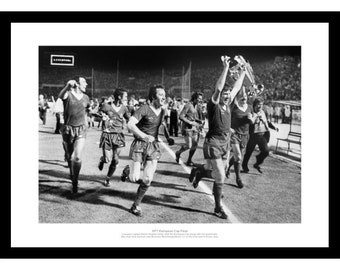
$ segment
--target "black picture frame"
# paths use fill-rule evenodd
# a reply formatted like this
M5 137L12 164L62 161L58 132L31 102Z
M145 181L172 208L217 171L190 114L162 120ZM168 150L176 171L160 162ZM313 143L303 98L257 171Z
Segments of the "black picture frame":
M87 22L99 23L112 22L149 22L172 23L180 22L187 23L206 22L210 23L225 22L252 23L278 23L282 22L287 23L291 22L298 23L312 23L321 22L329 24L329 68L330 72L329 77L330 84L329 89L329 101L333 101L336 89L335 80L337 69L336 63L339 58L338 53L339 43L337 39L340 21L338 12L175 12L48 12L2 12L0 18L3 41L3 58L6 62L3 72L3 88L4 100L8 101L7 107L5 111L6 119L4 131L8 137L5 144L9 154L6 159L6 165L3 169L2 196L0 195L2 215L1 246L0 258L79 258L83 259L98 258L113 258L118 259L127 258L136 259L141 258L146 259L150 258L205 259L215 259L220 258L224 259L279 258L306 258L310 259L319 258L336 259L340 258L337 213L337 204L338 182L335 175L329 174L329 179L322 179L329 181L329 248L323 248L292 248L288 247L268 248L230 248L204 247L188 248L184 247L166 248L161 247L149 248L124 247L112 248L96 248L92 247L80 248L48 248L44 247L38 248L11 248L11 166L21 166L17 164L11 164L11 156L10 143L12 138L11 129L12 122L8 119L11 114L11 69L11 23L26 22L82 23ZM329 159L331 162L331 154L333 149L329 148ZM335 133L329 132L330 142ZM323 68L317 66L317 54L315 64L317 68ZM328 123L332 123L331 115ZM327 111L331 108L321 108Z

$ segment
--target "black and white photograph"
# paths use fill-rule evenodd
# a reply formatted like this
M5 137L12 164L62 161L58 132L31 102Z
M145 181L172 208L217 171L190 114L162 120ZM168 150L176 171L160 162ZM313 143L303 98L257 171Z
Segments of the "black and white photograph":
M117 46L49 47L39 46L39 223L301 223L301 46Z
M36 247L59 248L60 254L67 257L67 248L105 248L95 251L97 257L114 258L107 248L119 249L119 257L142 258L140 253L129 254L129 248L228 248L228 255L221 249L215 252L215 257L257 257L294 255L293 248L329 247L329 182L325 175L328 166L328 147L315 147L319 143L328 143L328 109L315 111L316 108L328 108L329 50L329 25L322 21L314 23L278 23L218 22L210 23L122 22L79 23L17 22L11 24L11 77L12 123L20 123L11 126L12 145L11 196L11 246L15 248ZM289 248L279 255L278 249L272 249L266 254L238 252L239 248ZM158 252L157 257L190 256L177 249L171 254ZM19 167L13 165L19 155L23 161ZM22 140L25 135L25 144L14 143Z

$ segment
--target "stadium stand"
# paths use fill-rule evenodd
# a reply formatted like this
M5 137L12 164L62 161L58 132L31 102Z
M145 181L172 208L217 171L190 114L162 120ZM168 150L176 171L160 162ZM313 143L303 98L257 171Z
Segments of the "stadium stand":
M168 90L181 87L182 70L165 70L165 76L162 76L162 70L121 70L117 76L116 70L108 70L97 68L91 68L77 67L73 68L67 67L48 67L44 66L39 69L39 94L43 94L46 96L55 96L59 93L60 89L65 83L65 78L70 78L75 75L80 74L84 75L89 83L88 90L90 94L93 98L98 98L110 95L117 86L126 88L137 96L145 97L149 86L156 83L163 83ZM279 56L271 61L260 63L251 63L254 70L256 81L264 85L265 89L263 96L265 100L301 100L301 66L300 58L284 56ZM197 67L194 62L191 71L191 82L190 87L192 91L198 90L208 94L214 87L221 67L209 66ZM92 81L92 70L94 75L93 83Z

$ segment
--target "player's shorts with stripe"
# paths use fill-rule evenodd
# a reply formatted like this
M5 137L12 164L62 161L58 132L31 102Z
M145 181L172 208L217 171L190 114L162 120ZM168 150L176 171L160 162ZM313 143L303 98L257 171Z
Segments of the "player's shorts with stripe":
M114 148L120 148L125 146L125 138L123 133L116 133L102 132L101 138L100 139L99 148L103 148L106 150L111 150Z
M206 137L203 146L203 150L204 158L207 159L218 159L220 158L225 159L227 158L227 154L230 149L230 133L228 133L222 136L220 136Z
M156 141L150 142L146 142L141 140L135 139L132 143L130 148L130 152L129 156L133 161L138 162L144 163L144 161L149 160L159 160L161 156L161 152L160 150L159 143Z
M68 143L74 143L77 139L86 138L87 130L87 129L86 125L77 126L63 125L62 126L60 129L60 132L62 135L63 140Z
M246 146L248 142L249 138L249 134L241 134L236 132L231 135L230 143L233 144L239 144L241 149L246 148Z

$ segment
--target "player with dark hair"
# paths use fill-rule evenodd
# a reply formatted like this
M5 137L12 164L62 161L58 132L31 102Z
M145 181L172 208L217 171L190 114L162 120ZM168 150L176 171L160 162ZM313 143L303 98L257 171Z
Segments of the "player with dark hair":
M184 136L185 142L178 151L175 152L176 158L176 162L179 163L180 155L187 150L189 150L188 158L186 164L188 166L193 166L192 158L197 148L200 134L200 129L204 122L202 112L198 109L198 105L203 102L203 94L199 92L192 93L191 99L183 108L180 114L179 118L182 122L182 133Z
M214 92L207 105L207 111L209 127L209 131L207 132L203 147L204 158L206 159L208 164L212 169L212 178L214 179L213 190L215 204L214 215L223 219L227 219L227 215L221 204L222 193L222 189L225 178L225 167L229 157L230 149L230 136L231 118L230 105L238 92L241 89L245 75L245 70L243 69L231 90L223 91L229 67L230 58L226 56L222 58L223 66L223 70L216 84ZM201 178L206 176L207 172L203 165L197 168L193 168L190 176L194 175L194 180L193 185L196 189Z
M89 97L85 94L87 83L85 78L80 76L75 76L73 79L68 81L66 85L59 94L58 97L63 100L64 112L64 124L60 130L63 138L63 143L66 157L70 171L70 177L72 181L72 193L78 193L78 178L82 163L82 152L85 145L86 133L87 133L86 112L90 105Z
M260 166L264 161L269 154L269 149L268 144L270 135L269 128L274 130L279 131L279 129L273 125L270 121L268 121L265 113L263 110L263 99L259 97L254 100L253 105L253 114L255 118L253 123L250 127L250 137L246 147L246 150L242 164L242 168L245 173L249 173L248 162L257 144L259 147L260 153L256 157L256 162L253 166L261 173L263 172Z
M243 188L243 184L240 176L242 156L247 144L249 137L249 126L253 123L254 119L252 115L252 107L247 103L248 97L244 86L237 96L234 101L234 105L231 114L231 127L234 132L232 133L230 142L233 150L233 155L230 159L228 168L226 173L226 177L229 178L230 172L231 167L234 165L237 186L240 188Z
M98 166L100 172L103 168L105 163L110 163L104 185L109 187L110 183L110 179L115 171L117 166L119 162L119 158L120 148L125 147L125 138L123 132L124 119L128 121L130 117L129 109L124 105L127 101L127 92L125 89L117 88L114 93L114 100L112 104L106 103L100 108L101 116L102 114L103 127L101 136L99 146L102 150L103 155L101 157Z
M130 152L130 157L133 162L132 177L129 177L129 167L126 167L123 171L121 180L124 181L129 178L130 181L140 183L137 192L135 200L130 210L133 215L140 216L142 212L139 206L153 179L157 167L157 163L161 156L161 153L158 140L159 127L163 124L165 137L166 137L170 146L175 142L169 135L164 119L165 111L163 107L165 103L165 91L163 85L155 85L150 88L148 96L150 103L142 106L131 116L127 126L133 133L135 138L131 145ZM143 179L140 179L141 164L144 168Z

